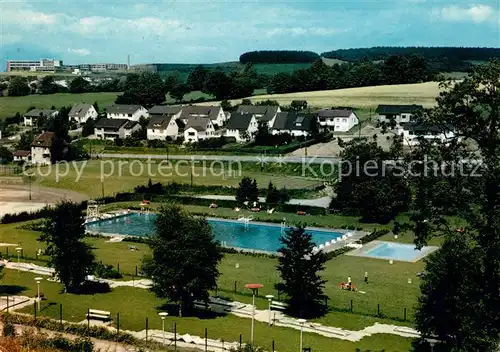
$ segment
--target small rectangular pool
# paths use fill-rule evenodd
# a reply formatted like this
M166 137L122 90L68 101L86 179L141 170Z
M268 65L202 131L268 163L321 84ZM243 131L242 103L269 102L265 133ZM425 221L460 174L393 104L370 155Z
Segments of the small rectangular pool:
M213 219L206 219L212 228L215 239L228 246L244 249L275 252L282 246L279 240L282 230L280 225L257 223L250 222L248 225L238 221ZM107 220L101 220L87 224L86 227L88 231L93 232L107 234L113 234L143 237L154 233L156 214L144 214L133 213ZM310 229L306 230L311 234L314 242L318 246L334 239L341 237L343 233L325 230Z
M417 250L413 244L403 244L394 242L378 241L373 241L365 246L350 253L350 255L373 258L389 260L412 262L416 262L437 249L439 247L430 246L424 247L420 250Z

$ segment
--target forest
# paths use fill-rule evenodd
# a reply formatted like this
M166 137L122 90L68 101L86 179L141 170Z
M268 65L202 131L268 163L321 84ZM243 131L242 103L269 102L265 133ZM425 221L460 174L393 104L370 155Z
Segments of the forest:
M242 64L248 64L246 63L257 64L264 63L271 64L294 63L311 63L321 58L317 53L309 51L253 51L251 52L246 52L240 56L239 61Z

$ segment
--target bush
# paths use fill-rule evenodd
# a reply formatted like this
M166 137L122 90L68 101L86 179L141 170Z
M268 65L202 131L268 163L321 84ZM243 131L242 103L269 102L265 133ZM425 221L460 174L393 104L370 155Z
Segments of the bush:
M3 327L3 336L6 337L15 337L16 335L15 327L12 323L8 322L6 322Z
M114 269L112 265L108 265L100 263L96 263L94 270L94 273L97 277L107 279L118 279L124 277L118 271Z
M365 236L358 241L359 242L362 244L364 244L375 240L385 235L390 232L390 231L386 229L381 229L383 230L376 230L373 232Z
M353 249L349 247L343 247L327 253L326 254L327 260L330 260L343 254Z

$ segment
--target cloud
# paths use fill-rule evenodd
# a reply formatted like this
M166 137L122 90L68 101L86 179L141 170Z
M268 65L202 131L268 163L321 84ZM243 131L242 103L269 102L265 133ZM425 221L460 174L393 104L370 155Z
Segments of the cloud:
M433 14L438 17L444 20L456 22L471 21L477 23L482 23L497 19L498 22L498 17L499 15L495 9L490 6L486 5L473 5L466 8L462 7L453 6L447 7L441 9L435 10Z
M68 48L68 52L74 53L81 56L87 56L91 54L91 52L87 49L83 48L77 49L72 49Z
M52 25L58 23L58 15L35 11L28 9L18 9L6 7L0 7L1 13L1 18L4 25L11 25L11 24L27 28L37 25Z

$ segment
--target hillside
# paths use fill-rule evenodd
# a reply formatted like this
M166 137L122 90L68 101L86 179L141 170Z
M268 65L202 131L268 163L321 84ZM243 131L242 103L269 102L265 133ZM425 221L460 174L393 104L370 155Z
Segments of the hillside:
M302 92L282 94L274 94L254 96L248 98L253 102L265 100L276 100L282 105L288 105L294 100L307 100L309 106L320 108L328 108L334 106L348 106L360 108L375 108L380 104L420 104L426 107L431 107L435 105L435 99L440 91L437 82L427 82L427 83L396 85L389 85L319 91ZM232 100L231 104L239 104L242 100ZM215 103L202 103L198 105L210 105Z

